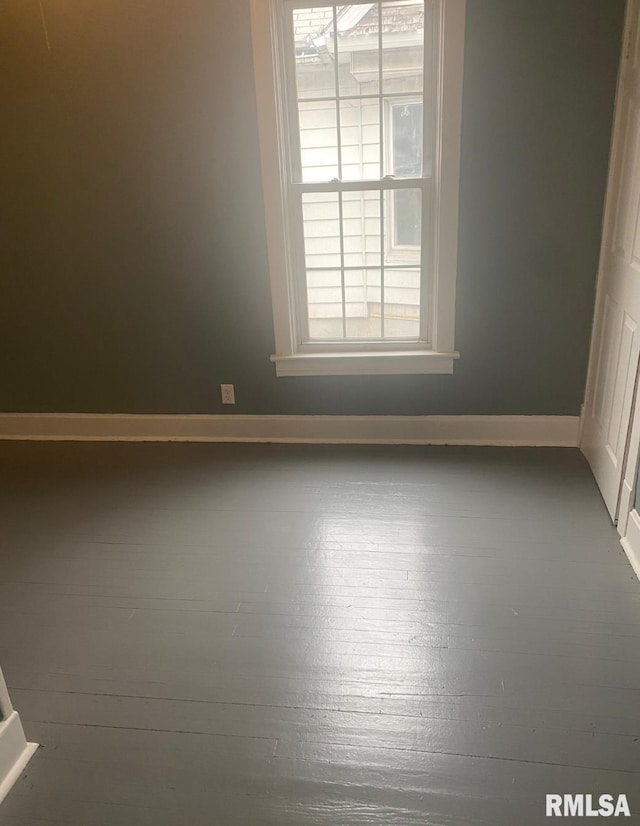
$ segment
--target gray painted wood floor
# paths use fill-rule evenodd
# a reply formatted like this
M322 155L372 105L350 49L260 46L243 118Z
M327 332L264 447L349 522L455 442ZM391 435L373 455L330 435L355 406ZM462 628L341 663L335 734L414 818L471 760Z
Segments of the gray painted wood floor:
M0 810L1 826L198 826L342 824L491 825L542 824L546 793L627 794L634 816L624 821L640 823L640 586L623 554L584 459L574 450L465 448L1 443L0 662L29 738L43 744Z

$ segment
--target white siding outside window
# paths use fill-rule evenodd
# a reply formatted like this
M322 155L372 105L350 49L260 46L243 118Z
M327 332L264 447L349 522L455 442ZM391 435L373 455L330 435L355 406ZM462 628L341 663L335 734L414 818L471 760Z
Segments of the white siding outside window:
M272 293L277 352L273 357L278 375L435 372L452 372L455 357L453 330L457 241L457 211L464 0L382 0L341 5L305 0L252 0L254 51Z

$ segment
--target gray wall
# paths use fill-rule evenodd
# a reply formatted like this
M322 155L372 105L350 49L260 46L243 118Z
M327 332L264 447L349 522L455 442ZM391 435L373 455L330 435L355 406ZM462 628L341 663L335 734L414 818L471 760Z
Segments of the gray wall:
M37 0L5 0L0 9L0 411L220 412L218 383L236 383L236 412L394 414L578 414L583 393L624 0L468 0L462 161L457 341L462 357L452 377L276 378L269 359L273 340L252 71L248 0L55 0L43 0L51 52L47 48Z

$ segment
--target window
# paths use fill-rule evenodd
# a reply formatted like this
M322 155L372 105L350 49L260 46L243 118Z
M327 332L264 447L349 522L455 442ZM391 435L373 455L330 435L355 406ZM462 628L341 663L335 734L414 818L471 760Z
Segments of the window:
M276 347L273 359L278 375L452 372L454 359L454 316L464 0L382 0L341 5L312 0L252 0L253 41Z

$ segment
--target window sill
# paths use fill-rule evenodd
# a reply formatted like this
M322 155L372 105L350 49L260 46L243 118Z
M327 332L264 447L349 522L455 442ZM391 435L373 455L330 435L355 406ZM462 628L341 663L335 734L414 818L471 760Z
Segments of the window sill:
M308 353L283 356L273 355L270 359L275 363L277 376L363 375L420 374L452 374L454 361L459 357L458 353L443 353L432 351L395 351L369 352Z

